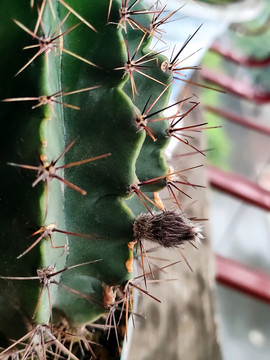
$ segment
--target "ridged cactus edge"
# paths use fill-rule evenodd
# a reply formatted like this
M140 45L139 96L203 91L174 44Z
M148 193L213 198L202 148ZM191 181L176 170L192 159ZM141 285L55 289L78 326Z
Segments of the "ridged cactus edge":
M106 315L111 326L117 325L113 312L124 307L127 313L132 301L132 288L137 286L133 280L133 246L137 242L137 251L144 257L143 238L155 238L156 227L161 230L165 220L169 228L184 225L186 234L178 237L175 232L172 247L200 237L199 229L188 220L178 221L179 215L173 211L167 212L157 199L157 191L167 186L170 170L163 153L169 141L168 120L163 113L168 104L174 72L162 66L167 60L162 54L150 49L150 43L159 19L169 17L153 7L148 11L142 1L58 0L31 1L27 0L2 0L0 5L2 17L0 29L1 65L1 175L0 179L1 199L0 282L1 286L0 307L0 358L15 356L22 359L51 357L54 352L76 359L76 352L70 344L82 342L91 355L95 357L82 329ZM140 231L135 231L134 221L140 214ZM167 236L165 247L170 247L169 240L170 234L165 228ZM148 223L147 234L143 235L144 223Z

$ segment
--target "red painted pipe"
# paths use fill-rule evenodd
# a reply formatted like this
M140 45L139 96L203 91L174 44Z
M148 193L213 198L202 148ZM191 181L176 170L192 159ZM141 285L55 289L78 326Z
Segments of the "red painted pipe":
M237 81L224 74L218 73L212 71L207 69L203 69L200 73L205 80L213 83L223 88L227 91L233 94L256 103L261 104L270 103L270 92L263 92L260 90L256 89L256 87L252 87L240 81Z
M246 266L236 261L227 259L219 255L216 255L216 277L217 281L221 284L237 290L244 293L252 296L265 302L270 303L270 275L261 271L256 270Z
M270 209L270 192L264 189L256 183L253 182L240 175L223 171L215 167L210 167L210 165L207 169L207 173L210 184L215 188L242 200L269 211Z
M218 44L216 43L211 46L210 50L222 56L226 59L242 66L244 66L252 68L256 67L257 68L264 68L269 66L270 64L270 56L266 56L268 57L262 59L258 59L251 57L246 57L236 53L228 49L223 48Z
M252 120L241 117L225 110L217 108L208 105L204 107L207 111L214 113L236 124L261 133L264 135L266 135L270 136L270 127L266 126L256 123L256 119Z

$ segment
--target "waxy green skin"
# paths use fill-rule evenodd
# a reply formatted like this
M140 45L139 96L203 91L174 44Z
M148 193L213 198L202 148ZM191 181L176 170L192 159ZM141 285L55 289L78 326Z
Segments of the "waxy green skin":
M31 110L31 101L1 103L1 168L0 189L1 193L0 276L36 276L36 269L54 266L58 270L74 265L96 260L101 260L95 263L68 270L55 279L66 287L50 284L50 295L55 321L63 315L73 327L90 323L106 312L103 303L104 285L122 285L133 276L125 264L133 255L127 244L134 240L132 229L135 216L142 208L135 195L130 193L130 184L168 174L168 166L162 153L168 142L166 119L149 126L157 139L156 143L135 125L135 115L141 111L151 95L150 104L172 80L170 73L163 73L159 67L165 59L163 55L156 55L146 73L163 83L158 83L139 74L133 74L139 95L133 98L128 74L114 68L123 66L127 59L125 41L132 55L144 34L140 29L134 30L127 24L127 34L121 26L117 26L121 1L113 0L109 23L107 23L108 2L96 0L70 0L66 2L95 27L97 33L82 23L77 27L63 36L63 47L94 63L96 68L55 48L38 56L18 77L13 75L40 49L22 50L24 46L36 44L35 40L11 20L16 19L33 31L37 17L36 8L30 9L29 1L15 0L2 0L0 6L2 18L0 29L1 69L1 99L32 96L49 95L59 91L66 92L96 86L101 86L96 89L57 99L80 107L79 111L53 103L53 111L48 104ZM41 287L38 280L1 280L0 311L0 345L5 347L8 337L17 339L28 330L32 323L48 324L50 319L50 306L45 288L34 319L31 319L39 297ZM108 153L109 157L61 171L57 174L87 191L85 196L66 186L57 179L52 179L48 186L49 199L46 219L46 194L45 183L41 182L32 188L31 183L37 178L34 171L6 165L10 162L38 166L40 154L45 155L49 162L57 159L64 149L75 139L75 145L58 161L57 166ZM68 247L56 249L51 246L49 239L45 238L22 258L16 259L37 237L28 237L40 227L56 222L58 229L84 234L89 237L53 234L53 246L63 246L68 243ZM47 3L42 19L43 28L46 35L53 33L67 13L67 9L57 1L52 1L55 17ZM64 31L81 22L71 13L60 30ZM168 104L169 88L151 111L155 112ZM147 34L138 52L138 58L149 51L150 38ZM140 15L135 19L145 27L149 27L151 19L148 15ZM68 291L66 286L88 296L91 301ZM148 186L147 191L159 190L162 185ZM145 7L140 3L135 9ZM163 117L162 112L154 117Z

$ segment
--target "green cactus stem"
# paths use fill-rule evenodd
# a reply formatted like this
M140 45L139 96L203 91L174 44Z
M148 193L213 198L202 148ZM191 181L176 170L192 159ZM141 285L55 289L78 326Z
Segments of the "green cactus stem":
M103 316L112 317L117 307L132 300L131 287L139 287L133 280L133 249L134 241L133 226L137 213L166 209L156 203L154 193L166 186L169 168L163 153L169 141L169 119L162 114L168 103L173 73L161 68L167 60L163 55L150 49L154 18L158 11L147 9L142 1L58 0L30 1L2 0L0 6L2 17L0 29L1 67L1 175L0 181L1 201L0 280L1 284L0 307L0 345L3 350L0 357L12 352L27 359L36 351L40 357L56 350L75 359L75 354L61 343L59 329L74 333L73 343L81 341L85 327ZM161 181L148 181L156 177Z

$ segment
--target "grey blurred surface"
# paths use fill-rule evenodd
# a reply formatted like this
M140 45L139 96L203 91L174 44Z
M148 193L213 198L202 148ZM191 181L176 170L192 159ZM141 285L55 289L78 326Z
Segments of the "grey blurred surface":
M153 284L149 283L149 292L161 300L161 305L145 295L139 294L139 306L137 312L146 316L146 320L136 317L136 328L134 332L128 360L180 360L184 359L193 360L221 360L217 331L213 296L214 276L214 258L209 237L208 222L203 222L205 238L197 250L189 244L183 248L183 252L191 265L193 272L186 265L177 249L165 250L160 250L152 254L153 256L168 259L172 262L182 260L179 264L173 266L158 274L156 279L162 279L161 283ZM208 209L207 190L186 186L182 188L193 198L190 199L182 195L179 197L181 204L186 211L189 217L208 218ZM180 144L174 150L171 158L171 162L175 171L202 164L205 158L200 154L183 157L177 156L192 150L187 146ZM187 171L188 180L200 185L205 184L204 168ZM192 117L191 123L201 122L201 111L194 111ZM196 138L192 143L199 148L204 148L200 138ZM168 209L177 207L170 201L163 201ZM160 267L170 263L165 261L152 260ZM168 198L168 193L164 190L162 198Z

